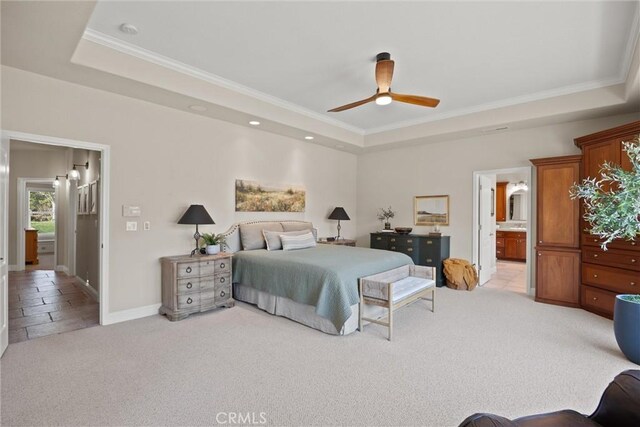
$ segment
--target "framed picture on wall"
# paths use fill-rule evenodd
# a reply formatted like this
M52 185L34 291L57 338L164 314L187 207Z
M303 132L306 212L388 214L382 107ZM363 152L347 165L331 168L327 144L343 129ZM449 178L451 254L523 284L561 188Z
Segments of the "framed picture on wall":
M414 215L415 225L449 225L449 195L437 195L435 196L416 196L414 199Z
M85 186L78 186L77 189L77 212L76 210L77 215L84 215L85 213L84 209L83 208L83 193Z
M89 183L89 199L88 214L98 214L98 180Z

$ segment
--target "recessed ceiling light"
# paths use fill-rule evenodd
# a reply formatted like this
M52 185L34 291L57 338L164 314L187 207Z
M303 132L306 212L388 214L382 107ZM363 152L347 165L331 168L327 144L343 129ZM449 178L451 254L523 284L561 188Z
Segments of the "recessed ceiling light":
M312 136L305 136L304 139L307 140L312 140L315 138Z
M259 121L253 120L248 122L250 123L249 124L253 126L259 126L261 123Z
M119 28L121 32L122 32L129 35L137 35L138 31L137 27L131 24L127 23L122 23Z
M203 106L199 105L191 105L190 104L189 109L196 111L202 112L207 111L207 108Z

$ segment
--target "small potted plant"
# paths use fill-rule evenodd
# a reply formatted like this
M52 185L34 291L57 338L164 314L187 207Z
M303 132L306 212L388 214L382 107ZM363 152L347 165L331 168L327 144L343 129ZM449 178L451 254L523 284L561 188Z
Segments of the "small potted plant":
M394 218L395 214L392 209L390 205L388 209L381 208L377 216L378 220L383 221L384 221L384 228L385 230L389 230L391 229L391 225L389 221L392 218Z
M201 236L206 246L206 253L210 255L216 254L221 251L221 245L226 243L225 237L221 234L213 234L205 233Z
M640 234L640 137L636 136L632 141L622 143L625 151L630 160L632 170L626 171L617 165L606 162L602 165L600 181L593 178L583 180L581 184L575 184L571 190L571 198L581 198L584 202L584 218L589 225L591 233L603 239L602 249L607 251L607 244L616 239L625 239L630 240L637 239ZM640 341L638 333L640 325L640 295L624 294L616 297L614 309L614 328L616 340L621 350L627 358L636 364L640 364Z

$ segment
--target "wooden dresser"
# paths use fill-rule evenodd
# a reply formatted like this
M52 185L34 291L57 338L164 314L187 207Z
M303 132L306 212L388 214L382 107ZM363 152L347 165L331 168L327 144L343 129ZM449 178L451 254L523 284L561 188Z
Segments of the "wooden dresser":
M580 307L580 243L579 220L580 215L579 202L570 198L570 190L573 184L579 180L582 156L578 155L530 160L536 167L537 195L536 275L536 301L573 307Z
M601 239L588 233L588 225L581 217L580 222L582 249L582 283L580 289L580 302L584 309L612 319L616 294L625 293L640 293L640 241L637 237L634 241L617 240L609 244L606 252L600 248ZM600 179L600 167L605 161L618 164L629 171L632 167L626 153L622 151L622 141L630 140L640 133L640 120L629 124L575 139L575 144L582 149L583 157L581 179L589 177Z
M380 249L401 252L410 256L416 265L430 266L436 268L436 284L439 288L446 284L443 267L443 261L449 257L450 247L450 236L434 236L410 234L384 233L379 232L370 234L370 247L376 249Z
M25 229L25 264L31 264L36 265L39 263L38 254L38 231L35 229Z
M162 275L162 305L160 309L160 314L164 314L172 321L181 320L196 312L201 312L220 307L233 307L235 302L232 298L232 265L231 254L221 253L216 255L182 256L165 257L161 259Z

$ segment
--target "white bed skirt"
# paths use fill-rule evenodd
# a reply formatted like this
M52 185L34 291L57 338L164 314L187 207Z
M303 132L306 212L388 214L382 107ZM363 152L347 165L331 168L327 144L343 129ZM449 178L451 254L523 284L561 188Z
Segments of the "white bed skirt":
M357 330L358 326L358 320L359 304L355 304L351 306L352 315L347 320L340 331L337 331L332 322L325 318L318 316L315 312L314 306L299 303L287 298L272 295L241 284L233 283L233 295L234 299L252 304L267 312L275 315L284 317L329 334L338 335L347 335ZM376 318L386 316L386 312L384 308L376 306L365 305L365 317Z

